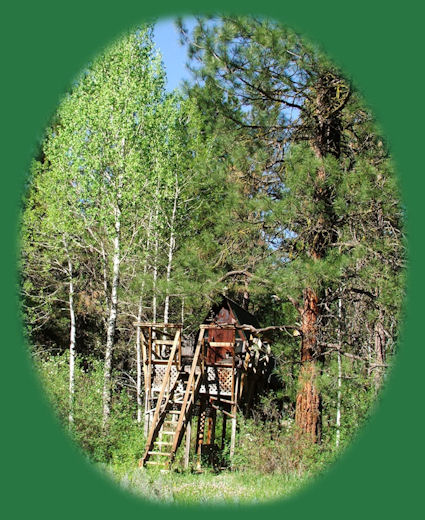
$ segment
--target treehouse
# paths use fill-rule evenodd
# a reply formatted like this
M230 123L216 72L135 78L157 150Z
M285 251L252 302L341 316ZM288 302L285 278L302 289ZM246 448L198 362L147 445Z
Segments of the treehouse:
M188 467L191 448L195 450L199 466L202 454L206 454L211 459L225 447L227 423L231 425L229 453L231 458L234 452L238 410L248 411L255 396L266 383L270 370L270 347L262 340L257 332L259 324L256 318L246 310L225 296L220 302L212 307L200 328L194 347L182 346L182 325L165 323L135 323L141 332L143 365L145 388L145 424L146 448L139 465L157 465L168 469L184 439L184 466ZM217 443L216 434L217 420L220 424L220 438ZM196 421L196 437L192 440L192 427Z

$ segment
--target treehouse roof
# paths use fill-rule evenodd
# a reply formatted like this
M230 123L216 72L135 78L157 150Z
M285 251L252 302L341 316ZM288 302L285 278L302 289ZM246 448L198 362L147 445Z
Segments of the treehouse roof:
M223 295L222 300L212 306L205 320L206 323L210 323L216 321L223 323L234 324L242 326L243 325L250 325L256 328L261 327L256 317L231 299ZM228 313L222 311L227 309ZM244 336L246 335L241 331Z

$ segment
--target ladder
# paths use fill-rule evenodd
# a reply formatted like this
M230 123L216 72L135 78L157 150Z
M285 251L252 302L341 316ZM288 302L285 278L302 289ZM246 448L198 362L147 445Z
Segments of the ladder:
M203 343L204 329L200 333L189 373L180 370L174 383L171 387L170 378L171 368L176 352L179 332L177 333L168 362L147 440L144 454L138 466L155 465L168 470L180 445L197 398L203 374L203 364L201 360L201 351Z

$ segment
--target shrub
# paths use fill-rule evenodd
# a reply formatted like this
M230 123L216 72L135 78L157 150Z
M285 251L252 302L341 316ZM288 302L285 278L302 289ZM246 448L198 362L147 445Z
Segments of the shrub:
M135 420L136 410L133 401L125 390L113 391L110 420L106 436L102 429L102 401L103 379L103 364L98 359L76 359L75 372L75 389L74 420L70 434L93 461L106 463L110 461L122 465L134 464L141 455L144 446L143 429ZM35 362L46 392L63 426L69 431L68 415L69 411L69 392L68 388L69 368L69 357L66 353L62 355L43 357L36 357Z

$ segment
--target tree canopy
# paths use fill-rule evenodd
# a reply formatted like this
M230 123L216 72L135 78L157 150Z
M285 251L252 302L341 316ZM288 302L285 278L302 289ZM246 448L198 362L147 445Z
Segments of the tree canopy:
M263 327L271 326L275 370L273 388L261 399L263 417L272 402L289 434L300 432L326 447L350 439L359 423L365 418L396 348L404 289L405 244L403 234L403 213L390 154L367 105L350 81L319 49L291 30L267 19L228 16L200 18L191 32L178 22L192 75L184 90L166 94L164 66L152 40L152 26L141 27L117 41L88 66L61 104L47 131L38 159L34 160L22 218L21 283L24 317L30 341L38 358L56 358L69 350L69 366L80 363L86 373L102 374L102 409L96 426L108 434L111 412L124 391L140 407L140 346L133 321L183 322L184 341L192 343L207 310L223 293L255 313ZM74 370L69 370L70 409L78 400ZM87 424L71 418L77 432Z

